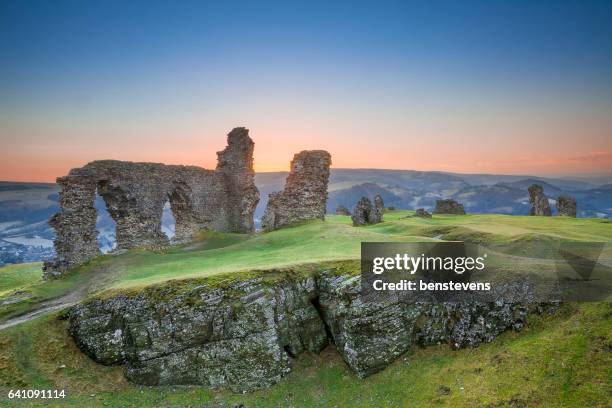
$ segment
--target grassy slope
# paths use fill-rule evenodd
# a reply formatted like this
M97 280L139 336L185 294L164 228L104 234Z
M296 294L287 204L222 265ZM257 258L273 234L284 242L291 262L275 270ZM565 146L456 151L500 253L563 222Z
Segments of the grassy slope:
M68 396L67 400L53 402L50 406L200 406L213 403L236 404L242 403L249 407L313 407L330 406L372 407L436 406L535 407L610 407L612 380L612 304L600 302L565 306L557 316L534 316L522 333L507 332L493 342L474 349L453 351L446 345L412 350L381 372L361 381L353 375L331 346L319 355L305 354L293 361L294 371L274 387L239 396L226 391L210 391L203 387L141 387L129 384L123 377L121 368L97 365L81 353L67 335L65 323L48 316L0 332L0 406L50 405L46 402L9 401L5 396L10 388L65 389Z
M70 397L65 403L69 406L113 405L154 406L195 406L222 401L257 406L422 406L436 405L445 406L610 406L612 330L612 307L608 302L567 306L562 316L534 318L522 334L507 333L493 343L471 350L452 351L446 346L414 350L382 372L364 380L356 379L331 347L319 356L304 355L294 361L294 372L274 387L242 396L223 391L213 392L200 387L185 388L167 387L149 389L130 385L123 379L121 367L102 367L81 354L66 333L65 324L47 316L0 332L0 407L9 402L4 397L8 388L66 388ZM219 273L345 258L358 258L360 241L390 241L436 239L465 239L490 245L539 239L612 242L612 230L610 222L597 220L489 215L475 216L440 216L430 220L404 217L408 212L395 212L385 216L387 221L378 225L360 228L351 228L348 217L331 216L326 222L312 222L270 233L251 236L227 234L207 234L197 243L158 253L137 250L121 255L100 257L62 280L42 283L37 272L39 264L0 268L0 300L10 292L21 289L32 296L28 301L0 308L0 317L23 312L41 300L55 297L84 286L91 292L109 287L135 287L170 279L207 276Z
M10 265L0 268L0 296L10 293L26 285L28 285L41 279L41 271L42 263L31 263L29 264L24 264Z
M361 241L417 241L442 239L453 240L465 240L490 245L537 240L566 240L612 242L612 225L609 221L594 219L575 219L556 217L527 217L496 215L438 216L431 219L413 218L410 211L396 211L385 214L385 222L367 227L352 228L349 217L329 216L325 222L311 222L269 233L250 235L207 233L197 242L156 253L136 250L120 255L108 255L97 258L60 280L43 283L35 270L40 264L4 268L0 268L0 301L11 291L20 290L21 301L0 307L0 322L38 307L41 302L58 297L75 290L91 293L110 287L127 287L142 286L174 279L209 276L220 273L252 269L263 269L312 262L342 259L359 259ZM11 277L11 268L18 274L19 278Z
M136 250L116 256L103 256L83 266L69 276L57 281L43 283L35 272L36 264L16 272L23 276L18 279L6 279L12 274L0 268L0 298L10 290L21 290L29 297L24 301L0 307L0 321L37 307L40 302L77 289L92 292L109 287L126 287L143 286L167 280L208 276L220 273L254 269L264 269L306 263L343 259L359 259L361 241L417 241L441 239L464 240L491 245L537 240L571 240L612 242L612 224L604 220L492 215L436 216L432 219L408 217L412 212L397 211L385 214L385 222L371 226L356 228L351 226L349 216L329 216L325 222L312 222L272 232L250 235L209 233L202 236L200 241L186 246L174 247L158 253Z
M439 216L431 220L416 218L403 218L408 213L399 211L385 216L386 222L373 226L357 228L350 226L350 217L330 216L326 222L314 222L265 234L260 234L247 238L228 239L228 245L206 250L179 248L174 248L160 254L142 253L130 254L129 266L114 283L114 286L141 286L169 279L202 276L247 269L259 269L330 260L359 258L361 241L417 241L430 240L435 238L471 240L478 242L505 243L509 240L526 240L535 236L558 240L599 241L612 242L612 224L606 221L590 219L581 219L503 216L499 215L464 216Z
M430 240L436 237L447 239L464 239L490 243L505 243L511 240L526 240L536 236L540 238L612 242L612 224L604 220L506 216L498 215L458 216L438 216L431 220L416 218L404 218L409 212L398 211L385 216L386 222L373 226L352 228L349 217L331 216L324 222L310 222L297 227L286 228L275 232L250 236L227 234L207 234L200 243L174 248L158 253L135 251L115 257L105 257L106 261L112 263L119 259L123 264L123 269L114 282L114 286L144 285L169 279L202 276L239 270L276 267L309 262L343 259L358 259L361 241L417 241Z

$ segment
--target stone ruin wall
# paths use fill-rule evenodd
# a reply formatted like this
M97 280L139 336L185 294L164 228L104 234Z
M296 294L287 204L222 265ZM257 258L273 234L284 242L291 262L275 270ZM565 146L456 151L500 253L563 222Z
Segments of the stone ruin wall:
M317 219L323 220L326 212L327 192L330 172L331 156L327 151L318 150L303 151L295 155L290 166L290 171L283 191L270 194L267 206L262 219L262 229L269 231L304 220Z
M97 214L94 204L96 192L104 199L111 217L116 223L117 249L127 249L138 247L156 249L166 247L170 243L161 230L161 219L164 205L169 200L176 223L176 242L189 242L199 230L206 228L217 231L246 233L254 231L253 214L259 199L259 193L254 183L253 156L254 144L245 128L235 128L228 135L226 149L218 153L218 163L215 171L192 166L168 165L153 163L138 163L110 160L94 161L80 168L72 169L66 177L57 178L60 189L60 211L49 221L57 236L55 241L56 259L45 263L42 274L46 278L58 276L100 254L97 238L96 222Z
M577 207L575 198L570 196L562 195L564 196L559 196L556 202L556 206L559 216L571 217L575 218L577 214Z
M362 197L355 206L351 218L354 226L376 224L382 222L384 211L384 203L382 198L378 193L374 199L374 205L368 197Z
M552 214L548 199L544 193L544 189L539 184L533 184L528 188L529 196L529 201L531 205L530 214L532 216L551 216Z

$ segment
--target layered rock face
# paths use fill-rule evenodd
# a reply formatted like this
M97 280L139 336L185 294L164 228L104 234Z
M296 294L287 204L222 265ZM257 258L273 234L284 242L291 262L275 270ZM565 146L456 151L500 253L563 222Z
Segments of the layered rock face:
M223 289L209 289L196 285L170 293L159 287L131 298L121 296L108 300L97 300L75 307L69 312L70 330L80 348L97 362L104 364L127 364L126 377L135 383L150 385L189 384L203 384L214 388L224 386L238 392L264 387L277 382L290 371L289 357L305 351L320 352L328 343L324 325L311 301L317 296L314 278L293 282L287 280L270 287L259 280L246 281Z
M120 295L109 299L97 299L73 307L67 312L71 333L80 349L101 364L126 364L126 377L135 383L150 385L175 384L201 384L212 387L227 387L239 392L269 386L291 371L291 358L304 351L319 352L331 341L352 370L361 378L381 370L415 344L423 345L448 343L455 349L490 341L506 329L521 330L529 309L518 304L506 303L407 303L395 298L369 299L360 294L360 276L338 275L324 271L319 275L278 278L273 282L259 276L221 288L212 288L199 281L189 281L179 286L150 288L131 296Z
M559 216L576 217L576 202L575 198L568 196L561 196L557 198L556 206Z
M316 219L324 219L328 194L327 190L330 172L331 156L328 152L321 150L303 151L295 155L290 166L291 170L286 180L285 186L283 191L270 194L267 206L262 219L262 229L269 231L274 230L284 226L293 224L300 221Z
M437 200L435 210L434 208L433 214L446 214L461 215L465 215L465 211L463 205L454 200L450 199L444 200Z
M43 270L45 278L60 276L64 272L83 263L99 254L96 228L96 212L94 205L96 190L104 200L110 215L116 223L117 249L140 247L152 249L163 247L169 244L167 237L161 231L161 220L164 204L169 201L176 221L176 242L190 241L195 233L204 228L220 231L235 232L251 232L253 228L253 214L260 195L254 184L253 159L253 143L246 128L235 128L228 136L228 147L218 154L219 160L216 171L208 170L193 166L166 165L155 163L136 163L110 160L94 161L80 168L72 169L68 175L57 180L60 187L60 212L49 221L56 233L55 247L56 259L45 263Z
M535 216L550 216L552 215L548 199L545 195L542 186L537 184L533 184L528 188L529 194L529 200L531 204L530 215Z
M374 206L368 197L362 197L357 203L353 211L352 217L353 225L357 226L374 224L382 222L384 210L384 203L380 195L376 195L374 202Z
M432 218L432 215L427 211L423 208L420 208L416 210L415 215L416 217L427 218Z
M337 207L335 211L336 215L340 215L349 216L351 215L351 213L347 207L341 205Z

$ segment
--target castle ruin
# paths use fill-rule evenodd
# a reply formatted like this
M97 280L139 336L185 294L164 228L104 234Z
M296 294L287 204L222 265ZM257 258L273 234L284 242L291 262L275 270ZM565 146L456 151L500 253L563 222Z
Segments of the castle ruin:
M259 193L254 183L253 156L254 144L245 128L235 128L228 135L226 148L218 154L218 162L215 170L208 170L195 166L167 165L156 163L139 163L110 160L93 161L80 168L72 169L67 176L58 178L57 182L60 186L60 211L49 220L56 233L55 245L56 258L44 264L43 275L45 279L58 276L100 254L97 238L96 222L97 214L94 204L96 192L103 198L111 217L116 223L117 249L128 249L138 247L153 249L163 248L169 244L168 238L161 232L161 220L164 204L169 201L176 223L176 242L189 242L199 230L204 229L226 232L248 233L254 231L253 214L259 199Z
M262 229L269 231L304 220L317 219L324 220L326 209L327 191L330 172L331 156L327 151L318 150L302 151L295 155L290 165L290 171L283 191L270 194L267 206L262 219Z
M384 203L382 197L377 194L374 199L374 205L368 197L363 197L358 201L353 210L352 218L353 226L357 226L375 224L382 222L384 210Z

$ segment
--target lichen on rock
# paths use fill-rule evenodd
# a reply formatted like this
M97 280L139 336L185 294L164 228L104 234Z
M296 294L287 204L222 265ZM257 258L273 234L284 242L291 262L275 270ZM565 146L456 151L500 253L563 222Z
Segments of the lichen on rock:
M164 284L129 293L101 296L72 307L67 313L71 334L79 348L100 364L125 364L127 378L135 383L148 385L199 384L215 388L224 387L240 392L266 387L277 382L291 370L291 358L305 351L318 353L331 341L352 371L361 378L383 369L416 344L425 345L447 343L453 348L474 347L483 342L488 342L507 329L521 330L530 307L511 301L485 302L410 302L399 296L373 298L361 293L361 276L351 273L342 273L324 265L315 271L306 273L271 271L273 278L268 278L264 271L243 280L237 279L223 286L208 285L206 279Z

